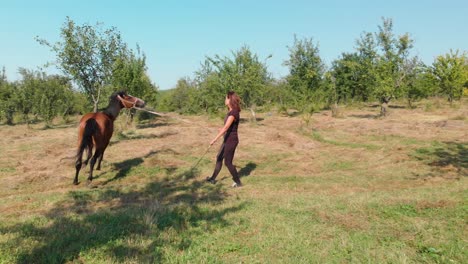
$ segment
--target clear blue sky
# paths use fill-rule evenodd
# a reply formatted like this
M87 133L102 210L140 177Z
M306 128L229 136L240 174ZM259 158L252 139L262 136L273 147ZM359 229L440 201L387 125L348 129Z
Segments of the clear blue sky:
M414 55L418 55L426 64L431 64L436 56L447 53L451 49L468 50L468 0L422 1L387 1L375 0L347 1L330 0L312 1L286 0L282 1L270 0L167 1L63 0L21 1L0 0L0 67L5 66L8 79L12 81L19 78L17 71L19 67L34 69L54 60L55 56L47 47L39 45L34 39L35 35L55 43L59 38L60 29L68 16L78 24L102 22L105 28L116 27L127 44L135 50L137 42L147 57L148 75L162 89L173 88L180 77L192 77L206 56L230 56L231 52L246 45L262 59L272 54L271 58L266 61L270 71L276 79L288 74L288 68L282 65L289 55L288 46L292 46L294 34L299 38L313 38L314 42L318 42L321 56L328 65L343 52L353 51L356 39L364 32L377 32L382 17L393 18L394 32L399 35L408 32L415 41ZM51 73L57 73L52 69L45 69Z

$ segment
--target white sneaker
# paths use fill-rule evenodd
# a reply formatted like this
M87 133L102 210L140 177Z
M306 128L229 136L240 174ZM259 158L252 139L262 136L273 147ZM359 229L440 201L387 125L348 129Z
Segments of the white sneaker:
M239 183L234 182L231 187L234 188L242 187L242 185L243 184Z

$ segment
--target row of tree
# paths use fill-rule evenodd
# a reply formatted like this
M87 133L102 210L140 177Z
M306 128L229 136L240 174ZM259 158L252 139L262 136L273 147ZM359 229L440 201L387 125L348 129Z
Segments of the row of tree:
M48 75L41 71L19 69L21 80L8 83L4 69L0 78L0 118L12 125L14 116L19 116L27 122L31 118L40 118L48 123L58 115L66 116L92 110L96 111L107 103L107 96L115 90L125 88L129 93L142 98L161 111L176 111L189 114L219 111L223 106L223 98L227 91L234 90L242 97L244 108L249 109L254 117L257 109L275 106L281 111L293 108L306 115L325 108L337 109L338 105L353 102L379 101L382 105L381 114L386 116L388 103L394 99L405 99L410 106L419 99L437 95L446 96L450 102L460 99L468 88L468 57L466 52L453 51L437 57L431 65L426 65L417 57L411 55L413 41L408 34L398 36L394 35L392 19L384 19L376 32L365 32L357 39L354 51L344 53L327 68L321 58L318 45L311 39L294 39L293 45L289 47L289 58L283 64L290 69L286 78L274 79L268 70L266 62L269 57L261 59L246 46L226 56L207 57L192 78L181 78L174 89L158 95L157 86L153 84L147 74L146 59L138 47L136 52L128 48L115 28L104 30L100 24L93 26L86 24L78 26L68 17L61 30L61 42L51 44L45 40L37 38L38 42L50 48L56 55L56 66L61 69L64 75Z
M226 57L207 57L194 79L182 78L171 92L164 94L159 106L168 111L178 111L184 113L197 113L201 111L216 111L221 105L224 94L231 89L239 93L246 107L254 113L256 107L277 105L280 109L294 108L306 115L320 109L333 107L351 102L361 102L378 101L382 104L381 114L386 116L388 103L393 99L405 99L411 107L415 101L432 96L446 96L450 102L460 99L468 87L468 58L466 52L453 51L437 57L431 65L425 65L417 56L411 56L413 41L408 34L397 36L393 33L393 20L384 18L377 32L365 32L356 40L355 51L344 53L327 68L320 56L318 45L311 39L294 39L294 44L289 49L289 59L283 63L289 68L289 74L282 80L273 79L267 69L266 59L262 60L246 46Z
M18 69L21 77L17 82L8 82L4 68L0 80L0 119L4 119L7 124L13 124L15 115L20 116L23 121L29 122L31 118L44 120L48 125L56 117L60 115L65 118L72 115L99 109L106 106L108 96L116 90L125 90L131 94L142 98L151 103L156 103L157 88L151 81L146 72L147 68L145 55L141 53L138 46L136 52L132 50L122 41L120 33L114 28L103 29L101 23L94 26L86 24L78 26L68 17L61 30L61 42L51 43L43 39L36 38L39 43L48 47L57 55L54 63L65 75L48 75L41 70Z

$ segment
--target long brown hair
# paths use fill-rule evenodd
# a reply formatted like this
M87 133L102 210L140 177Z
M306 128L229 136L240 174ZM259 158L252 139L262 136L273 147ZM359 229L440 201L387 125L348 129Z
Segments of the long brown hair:
M227 98L230 100L230 104L231 108L236 110L240 112L241 110L240 104L241 100L239 96L233 91L229 91L227 94Z

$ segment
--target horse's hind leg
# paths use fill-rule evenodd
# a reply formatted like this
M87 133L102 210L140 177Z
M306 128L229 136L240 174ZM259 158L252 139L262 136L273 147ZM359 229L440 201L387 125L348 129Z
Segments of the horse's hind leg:
M91 157L90 166L90 170L88 179L88 183L90 183L92 181L93 177L93 170L96 162L98 158L102 155L103 151L100 149L96 149L96 150L92 158Z
M85 166L89 163L88 162L90 159L92 155L92 146L88 146L87 151L87 157L85 161L83 162Z
M80 170L82 166L82 157L80 156L78 156L75 164L76 172L75 177L73 183L75 185L79 184L78 183L78 177Z
M104 150L100 156L98 162L98 166L97 164L96 170L100 170L101 168L101 163L103 159L103 157L105 150Z

